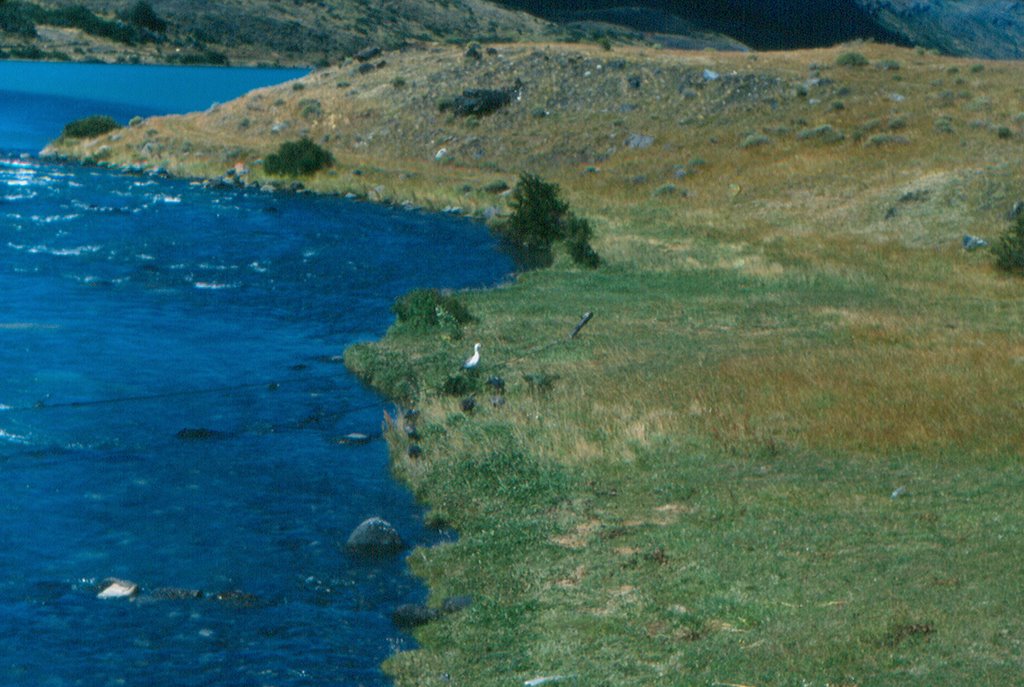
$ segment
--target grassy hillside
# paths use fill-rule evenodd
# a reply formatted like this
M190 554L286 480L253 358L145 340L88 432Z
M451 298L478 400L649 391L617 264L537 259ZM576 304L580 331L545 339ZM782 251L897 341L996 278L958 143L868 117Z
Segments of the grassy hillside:
M476 321L433 328L397 324L383 342L350 350L349 364L388 388L414 389L422 456L409 458L405 431L390 430L395 469L430 507L432 520L459 528L460 541L412 553L409 564L430 582L434 603L454 594L473 594L474 606L417 630L423 649L394 657L386 665L401 685L509 685L548 675L579 685L928 685L1009 684L1019 681L1024 632L1019 595L1024 565L1024 518L1020 505L1024 354L1022 281L995 271L989 252L962 250L965 232L993 240L1008 227L1007 213L1024 194L1024 65L960 60L877 45L753 55L588 46L510 45L474 60L457 47L423 47L384 55L385 67L362 74L353 62L186 117L156 118L93 140L57 145L66 154L199 176L218 176L240 162L256 184L266 180L260 161L284 142L308 136L333 154L334 167L302 181L313 190L356 193L369 199L490 214L509 209L500 189L526 170L558 183L574 211L592 221L602 267L576 270L565 257L498 290L461 294ZM460 117L437 106L467 88L509 88L520 79L519 97L492 115ZM493 406L484 381L494 374L506 380L505 405ZM483 344L480 371L466 374L458 368L477 340ZM566 336L585 310L595 317L574 341ZM472 390L478 405L465 413L459 403Z
M283 3L270 0L233 0L198 4L192 0L150 0L146 3L158 20L156 29L148 22L138 23L137 0L81 0L74 11L66 3L49 0L4 0L0 5L0 56L78 60L206 63L308 65L333 62L372 45L393 49L411 40L520 40L563 35L556 27L524 13L509 11L482 0L331 0L323 3L305 0Z

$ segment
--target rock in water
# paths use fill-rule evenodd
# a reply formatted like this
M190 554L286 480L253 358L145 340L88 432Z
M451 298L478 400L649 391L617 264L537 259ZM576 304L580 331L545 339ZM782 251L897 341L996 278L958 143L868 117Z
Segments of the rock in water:
M188 441L217 439L222 437L224 433L206 428L201 427L197 428L183 428L176 433L176 438Z
M251 607L256 606L259 601L257 596L238 590L229 590L223 592L217 593L213 598L218 601L231 605L239 607Z
M351 553L359 556L377 558L393 555L399 552L404 546L401 537L391 524L379 517L372 517L361 523L351 534L346 544L346 549Z
M135 583L130 581L113 578L107 578L101 582L99 586L100 590L96 597L101 599L124 598L131 598L138 594L139 586Z
M201 590L169 587L163 587L152 590L149 595L152 599L163 600L188 600L201 599L205 596Z

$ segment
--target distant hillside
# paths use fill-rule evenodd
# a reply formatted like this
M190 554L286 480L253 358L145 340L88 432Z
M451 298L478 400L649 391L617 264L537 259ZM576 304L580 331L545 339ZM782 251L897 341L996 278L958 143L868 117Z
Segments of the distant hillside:
M268 0L227 0L205 3L190 0L82 0L75 6L49 0L0 0L0 57L116 61L304 65L331 62L374 44L388 50L410 41L520 40L563 36L551 23L527 14L503 8L482 0L295 0L285 3Z
M51 0L0 0L0 58L202 63L313 65L329 63L371 45L394 49L410 41L517 41L544 39L593 40L606 37L618 42L650 41L682 49L769 50L824 47L856 39L933 49L950 55L1005 59L1024 59L1024 2L981 0L775 0L593 0L585 3L566 0L363 0L230 0L204 4L193 0L82 0L73 4Z
M910 42L939 50L952 55L984 57L998 59L1024 59L1024 2L985 0L933 0L927 3L916 0L857 0L877 18L878 23L903 36Z

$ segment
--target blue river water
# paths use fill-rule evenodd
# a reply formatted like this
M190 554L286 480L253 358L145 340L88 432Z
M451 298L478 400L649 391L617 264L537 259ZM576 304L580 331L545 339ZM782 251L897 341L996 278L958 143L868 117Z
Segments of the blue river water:
M426 598L422 585L408 574L403 559L371 563L351 559L341 547L352 528L369 516L391 520L409 546L435 542L449 535L427 529L409 493L389 477L385 444L341 445L337 439L350 431L378 436L385 402L348 375L338 359L347 344L381 335L390 322L389 306L396 296L420 286L463 288L496 284L513 268L484 230L468 221L329 198L207 190L184 181L119 175L111 171L50 163L20 154L56 135L63 123L87 110L122 117L171 109L165 102L116 101L117 89L138 96L140 80L152 84L152 68L118 68L117 75L93 64L106 84L102 102L66 90L67 65L33 66L33 89L12 89L13 80L0 82L0 313L0 685L387 685L378 664L388 655L413 643L388 620L395 606ZM97 584L107 576L131 580L143 588L136 600L97 598ZM165 587L201 590L204 598L155 599L150 592ZM177 73L196 83L209 74L226 83L230 73L183 68ZM182 428L210 428L211 436L199 440L178 437ZM291 77L268 70L263 83ZM0 75L25 65L0 63Z

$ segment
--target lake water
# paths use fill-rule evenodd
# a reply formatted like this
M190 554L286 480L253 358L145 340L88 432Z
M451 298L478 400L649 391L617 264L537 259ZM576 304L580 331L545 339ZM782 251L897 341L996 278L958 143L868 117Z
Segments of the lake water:
M134 116L180 113L204 110L217 102L225 102L256 88L283 82L306 74L308 70L110 65L0 61L0 147L7 151L38 151L47 143L58 136L66 122L93 114L107 114L125 124Z
M413 641L390 624L390 611L427 595L400 558L383 563L359 562L340 549L352 528L370 515L390 520L410 545L428 544L450 535L427 530L409 493L390 479L380 425L385 402L352 379L337 360L347 344L383 334L394 297L418 286L465 287L496 284L512 269L485 230L467 221L326 198L206 190L183 181L124 176L100 169L51 164L16 154L37 149L73 117L100 112L120 117L209 106L210 102L171 108L161 95L149 104L136 99L143 82L153 87L154 68L73 67L74 81L96 77L105 84L103 101L70 93L67 65L0 64L0 223L0 647L0 685L384 685L380 661ZM229 99L232 70L180 69L167 71L194 84L213 74L217 101ZM97 598L97 583L110 576L141 584L144 593L134 601ZM162 586L203 590L203 599L153 600L147 593ZM340 445L337 438L352 431L378 436L366 445ZM33 88L13 88L9 74L31 68ZM209 428L217 433L210 439L179 439L182 428ZM259 70L245 70L244 89L259 85ZM291 76L266 70L262 85ZM212 598L222 592L238 592L231 601Z

